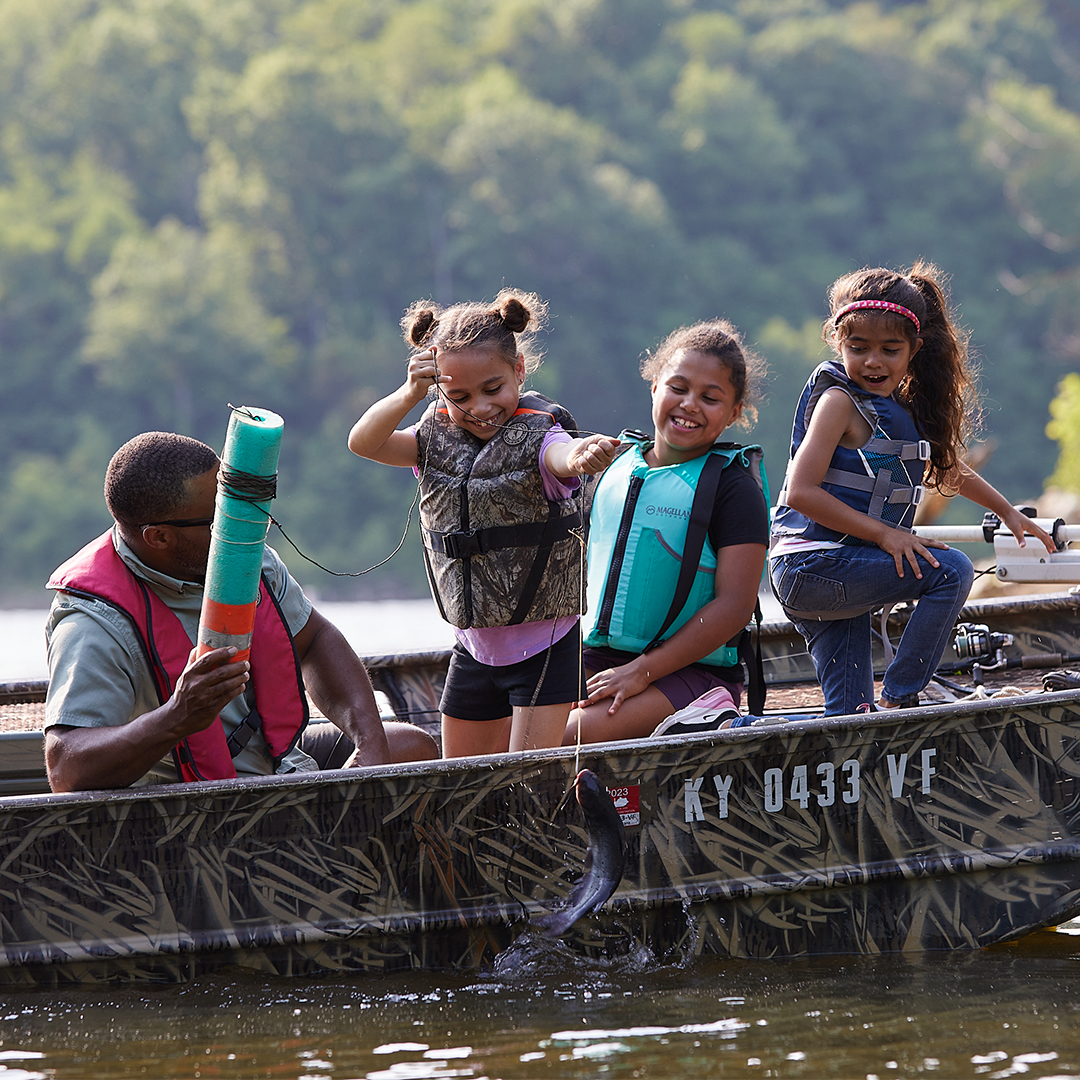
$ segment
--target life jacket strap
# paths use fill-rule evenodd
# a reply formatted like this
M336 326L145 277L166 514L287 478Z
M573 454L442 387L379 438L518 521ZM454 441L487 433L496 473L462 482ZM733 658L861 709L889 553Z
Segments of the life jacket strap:
M885 455L893 455L904 461L917 460L924 461L930 461L931 451L930 443L926 440L908 441L880 437L872 439L861 448L865 451Z
M671 604L662 625L644 651L648 652L661 643L663 636L682 610L689 596L704 546L722 473L727 463L722 457L710 453L700 473L694 493L677 583Z
M254 734L260 731L262 726L262 721L256 709L253 708L244 719L232 732L227 738L226 743L230 756L234 759L243 751Z
M537 545L537 551L517 604L507 625L516 625L521 624L532 607L548 564L554 544L567 536L573 526L568 524L571 520L582 521L579 511L562 519L557 516L559 508L557 503L549 501L549 518L543 525L542 535Z
M553 520L523 524L496 526L473 530L440 533L421 526L425 546L432 552L443 554L452 559L463 559L501 549L516 547L527 547L552 543L567 536L573 529L580 527L582 520L580 512L576 511L568 515Z
M753 715L761 715L764 709L767 693L760 642L763 617L759 599L755 604L753 622L733 640L747 673L747 682L746 687L748 712Z
M897 484L888 469L882 469L873 477L858 473L829 468L823 478L825 482L870 493L871 497L867 511L867 515L895 528L905 529L881 517L885 504L920 505L924 496L924 489L922 485L913 486Z

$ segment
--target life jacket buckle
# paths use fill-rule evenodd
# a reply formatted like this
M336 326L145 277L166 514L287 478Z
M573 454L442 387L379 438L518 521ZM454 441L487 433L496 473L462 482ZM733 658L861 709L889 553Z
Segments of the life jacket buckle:
M442 535L442 545L444 553L452 559L461 559L482 553L480 538L474 530L446 534Z
M931 447L928 440L919 440L918 445L918 460L925 462L931 460Z

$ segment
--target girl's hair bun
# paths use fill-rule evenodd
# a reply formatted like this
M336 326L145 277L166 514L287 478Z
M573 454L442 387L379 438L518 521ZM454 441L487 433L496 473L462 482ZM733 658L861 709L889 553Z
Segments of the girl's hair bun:
M515 294L504 297L500 308L494 312L501 320L506 329L512 333L519 333L525 330L532 318L532 314L522 301Z
M420 345L428 337L438 321L436 312L429 307L419 307L415 305L407 314L407 332L410 342L415 345Z
M409 345L424 348L436 346L442 354L468 349L488 350L513 367L521 356L527 374L539 367L541 353L534 340L544 327L547 314L547 305L538 295L511 288L504 288L492 301L462 302L443 308L430 299L413 302L400 322L404 337Z

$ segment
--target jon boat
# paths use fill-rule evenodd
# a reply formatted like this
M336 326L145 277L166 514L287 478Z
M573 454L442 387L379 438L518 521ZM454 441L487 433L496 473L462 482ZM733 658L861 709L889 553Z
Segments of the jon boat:
M177 981L232 964L278 974L485 966L531 928L531 920L561 904L585 870L591 837L571 791L578 769L589 768L608 786L625 826L626 870L611 900L565 932L566 946L594 955L646 950L658 960L688 959L700 954L759 958L980 948L1080 916L1080 676L1067 667L1080 661L1080 595L1062 591L969 604L962 615L957 657L933 701L910 710L823 719L807 713L805 687L813 672L795 628L782 620L763 624L759 639L770 690L767 723L720 732L404 766L64 795L46 793L39 732L0 733L0 981L9 985L111 980ZM434 727L447 652L367 657L373 680L398 716ZM1004 580L1080 581L1080 552L1021 549L988 526ZM42 683L3 686L0 713L40 709ZM887 638L896 641L907 616L898 609L888 619ZM1080 527L1058 525L1059 540L1080 539ZM960 693L982 679L973 698Z

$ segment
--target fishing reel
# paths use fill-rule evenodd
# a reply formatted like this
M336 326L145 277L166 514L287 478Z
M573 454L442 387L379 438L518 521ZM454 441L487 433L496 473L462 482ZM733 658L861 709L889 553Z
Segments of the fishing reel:
M982 672L1002 668L1008 664L1003 650L1014 643L1014 635L1002 633L992 633L986 624L961 623L956 626L956 632L953 644L954 649L959 659L971 661L973 681L980 686Z

